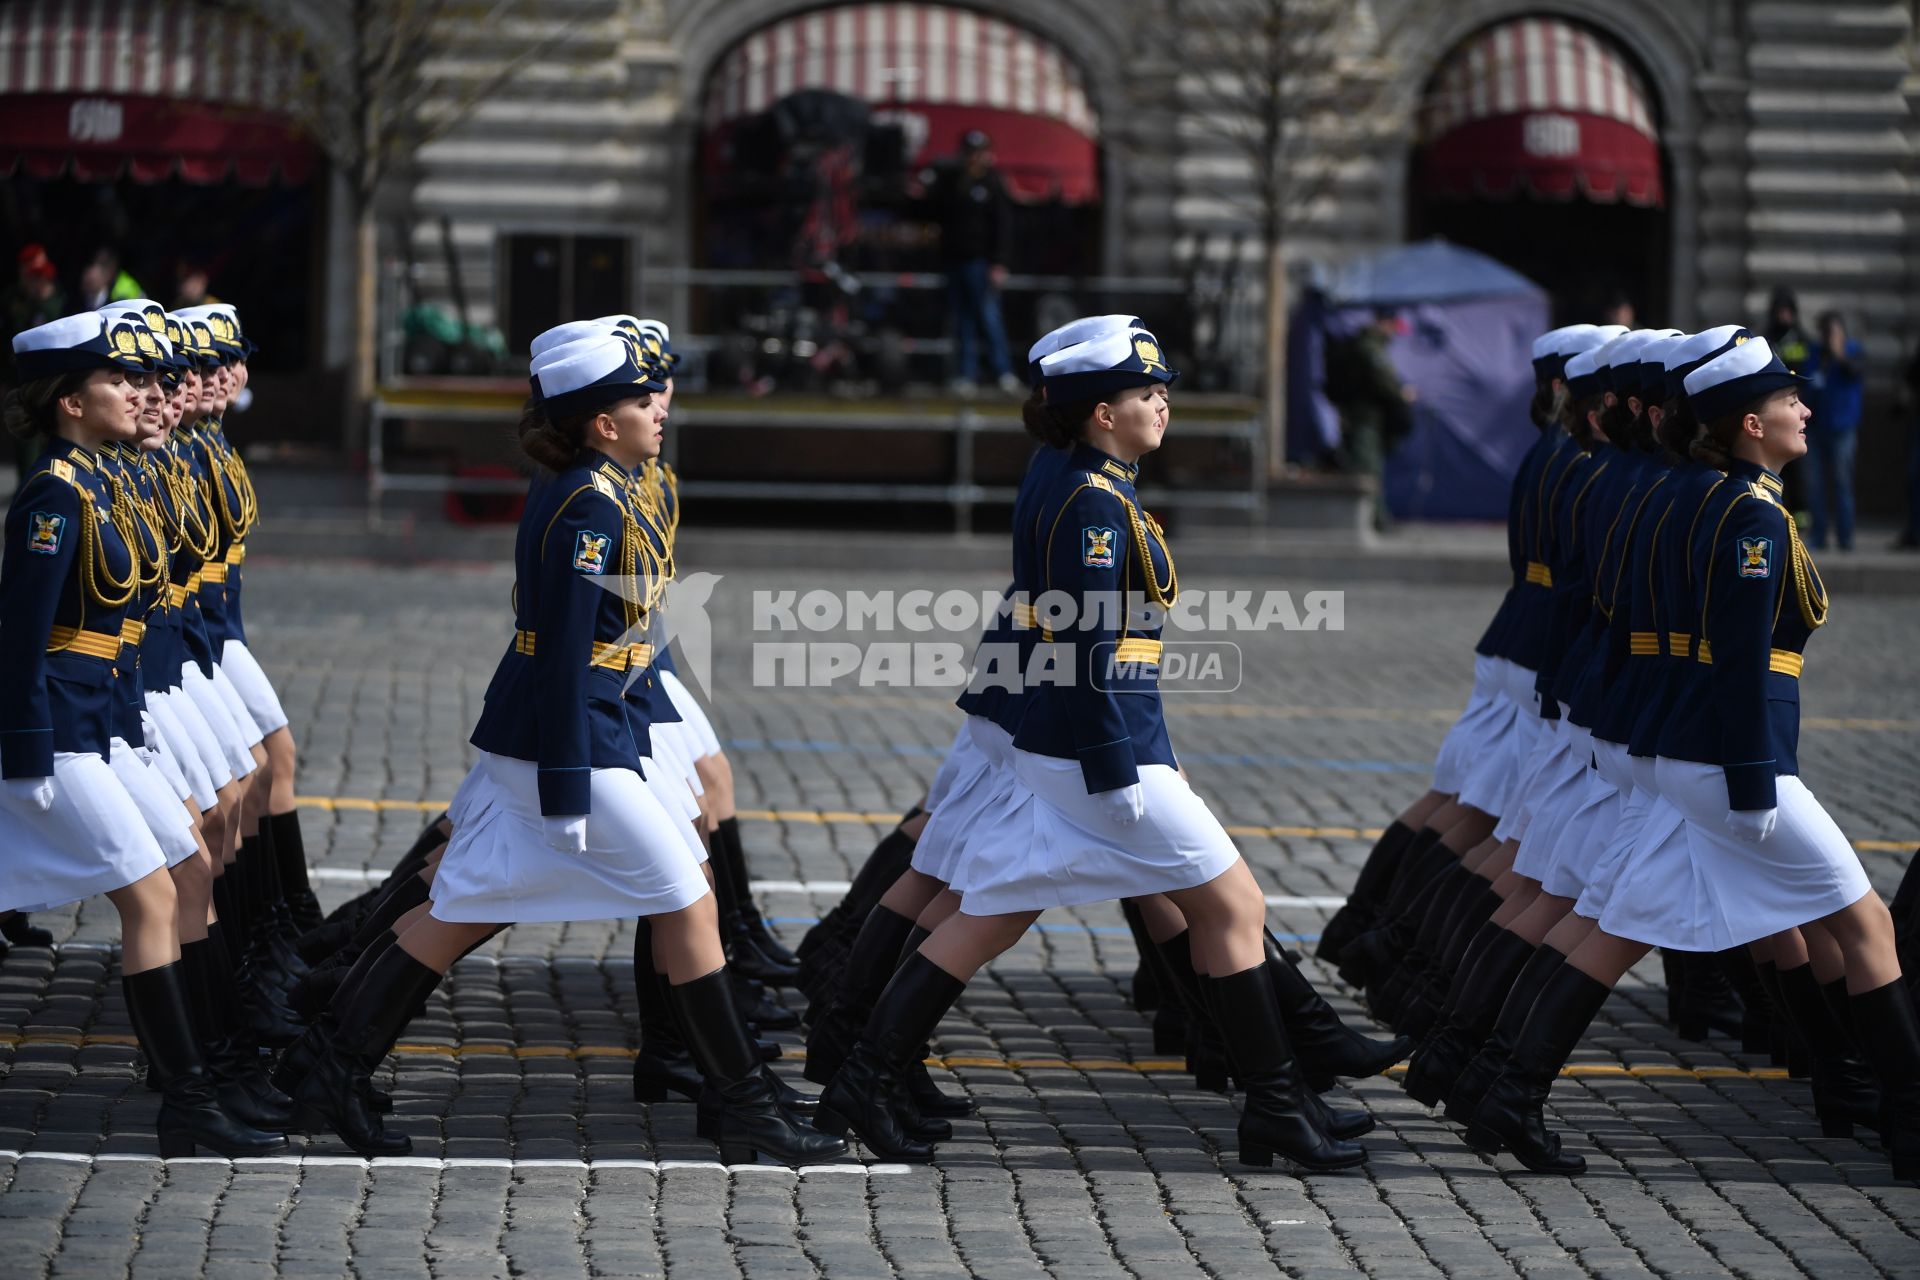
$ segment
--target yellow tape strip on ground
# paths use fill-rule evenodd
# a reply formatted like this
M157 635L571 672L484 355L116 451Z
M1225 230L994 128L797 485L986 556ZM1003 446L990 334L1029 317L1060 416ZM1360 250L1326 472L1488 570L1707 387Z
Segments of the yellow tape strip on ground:
M401 1056L459 1059L495 1057L518 1060L614 1058L632 1060L638 1051L628 1046L593 1045L573 1046L542 1045L522 1046L501 1043L473 1042L457 1045L401 1040L392 1051ZM1154 1058L1131 1060L1112 1058L1005 1058L975 1055L954 1055L925 1059L931 1066L1001 1070L1013 1072L1056 1070L1082 1072L1185 1073L1184 1059ZM1633 1066L1593 1064L1565 1067L1560 1074L1570 1078L1605 1077L1643 1079L1786 1079L1787 1071L1779 1068L1744 1069L1731 1067L1687 1068L1672 1064ZM0 1048L55 1046L75 1048L115 1047L138 1048L132 1035L37 1032L24 1035L0 1032ZM804 1062L804 1050L788 1049L785 1058ZM1386 1074L1397 1075L1407 1070L1403 1064L1390 1067Z
M846 824L888 828L899 821L899 813L790 809L740 809L735 812L741 820L814 825ZM1225 825L1226 832L1233 837L1377 840L1383 832L1382 827ZM438 813L448 806L445 801L414 801L337 797L301 797L296 797L296 805L332 812L401 812ZM1920 845L1920 838L1904 840L1854 840L1853 847L1862 852L1906 852Z

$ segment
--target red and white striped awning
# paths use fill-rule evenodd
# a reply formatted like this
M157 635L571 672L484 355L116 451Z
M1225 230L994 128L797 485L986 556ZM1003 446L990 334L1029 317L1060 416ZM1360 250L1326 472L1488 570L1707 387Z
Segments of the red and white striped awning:
M998 18L948 5L890 2L840 5L783 19L748 36L723 57L709 81L707 119L709 125L759 113L794 90L829 89L881 107L894 103L989 107L1058 121L1091 138L1098 135L1097 117L1089 104L1079 70L1052 42Z
M1000 170L1012 190L1030 199L1079 203L1098 198L1098 123L1078 67L1048 40L1002 19L949 5L888 0L834 6L783 19L749 35L721 58L708 83L705 122L714 163L724 165L720 142L732 124L765 111L790 94L807 89L835 92L870 104L876 119L899 127L906 141L909 165L919 167L955 153L961 134L976 128L991 135Z
M83 179L102 180L129 173L138 181L155 181L176 174L196 182L219 181L232 173L249 182L306 180L316 156L310 143L300 137L290 111L311 84L294 41L279 36L255 15L187 0L10 0L0 4L0 174L22 167L42 178L68 171Z
M1652 205L1663 201L1655 109L1646 80L1615 44L1587 28L1559 18L1519 18L1489 28L1468 39L1449 56L1430 83L1421 111L1424 183L1433 193L1506 199L1525 189L1543 197L1565 199L1578 192L1595 201Z

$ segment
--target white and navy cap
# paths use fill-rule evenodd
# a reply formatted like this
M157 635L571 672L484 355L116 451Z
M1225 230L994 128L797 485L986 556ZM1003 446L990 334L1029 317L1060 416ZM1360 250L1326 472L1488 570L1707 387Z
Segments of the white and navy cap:
M1666 395L1669 400L1685 396L1684 378L1699 366L1738 345L1742 345L1755 336L1745 326L1729 324L1714 327L1679 340L1665 348Z
M552 348L585 338L605 336L618 333L609 319L566 322L544 331L532 339L529 349L530 357L535 361Z
M1702 364L1684 377L1684 388L1697 418L1703 423L1741 411L1773 391L1802 384L1805 380L1787 368L1764 338L1755 337L1735 346Z
M177 351L168 330L168 314L160 304L148 299L133 299L109 304L99 309L101 315L111 321L121 318L133 319L143 325L152 337L159 354L155 367L167 375L176 376L187 365L188 358L184 352Z
M213 367L220 363L219 355L212 345L211 332L204 318L197 320L178 311L167 312L167 334L183 367Z
M178 309L175 313L191 323L206 325L210 341L210 348L220 360L244 358L251 351L241 335L237 313L229 304L212 303Z
M1668 343L1687 336L1683 331L1675 329L1638 331L1638 341L1624 354L1617 353L1609 371L1617 394L1634 396L1644 400L1656 397L1664 398L1664 352Z
M1623 325L1591 326L1591 332L1582 333L1572 340L1577 346L1565 362L1563 372L1570 398L1575 401L1584 400L1608 390L1606 366L1600 360L1608 348L1631 332Z
M1532 345L1531 356L1536 378L1543 383L1563 376L1565 364L1570 356L1588 348L1588 338L1600 332L1600 327L1590 324L1574 324L1550 330L1536 338Z
M633 341L611 331L549 348L530 365L530 380L535 397L550 413L592 412L622 400L664 390L664 383L655 371L640 365Z
M1139 316L1111 314L1077 319L1054 329L1034 343L1028 353L1028 380L1031 387L1038 390L1042 383L1041 359L1063 348L1106 334L1128 329L1145 327Z
M669 326L664 322L650 318L644 318L638 321L641 342L646 351L665 369L665 376L671 376L671 371L679 362L679 358L672 348Z
M1158 340L1145 328L1128 326L1061 348L1039 360L1047 400L1054 405L1069 405L1099 399L1122 390L1158 383L1173 383L1179 374L1168 366Z
M160 366L160 350L151 331L139 317L125 315L109 317L96 312L83 312L23 331L12 338L17 375L22 382L104 367L139 373L152 372Z

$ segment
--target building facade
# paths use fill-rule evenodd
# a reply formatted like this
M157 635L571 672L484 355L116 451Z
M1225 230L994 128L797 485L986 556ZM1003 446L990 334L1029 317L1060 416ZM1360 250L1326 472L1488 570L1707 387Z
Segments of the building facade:
M1257 164L1234 145L1204 84L1236 4L1252 31L1273 7L1315 0L873 0L539 0L478 24L453 15L437 29L428 109L453 122L386 183L378 207L383 263L405 273L416 300L462 299L472 320L514 335L549 316L619 301L672 319L691 339L726 322L703 270L792 270L780 254L744 261L717 184L750 152L741 125L795 95L854 102L889 140L852 161L907 172L948 151L963 128L986 127L1030 203L1054 210L1017 270L1045 276L1049 252L1072 274L1191 283L1203 275L1255 293L1265 284ZM1796 290L1806 322L1830 307L1844 312L1870 353L1872 401L1890 415L1897 375L1920 338L1920 229L1915 0L1447 0L1359 0L1344 6L1330 58L1364 61L1375 83L1364 109L1293 143L1287 164L1314 172L1311 193L1284 209L1282 241L1289 262L1331 264L1410 238L1442 233L1506 260L1548 287L1566 321L1625 300L1642 324L1764 323L1773 289ZM309 179L313 204L312 360L336 369L352 350L355 282L340 177ZM813 235L886 239L879 262L906 272L929 264L884 216L834 230L832 190L780 196L826 212L798 220ZM0 7L0 44L29 51L34 32L93 20L103 9L87 0L37 0ZM271 0L250 7L318 49L339 38L347 6ZM0 109L51 90L111 99L127 82L79 65L64 80L41 72L0 83ZM1212 341L1258 343L1257 305L1212 316ZM1863 441L1861 472L1900 456L1889 429ZM822 137L819 113L779 122L787 141ZM155 10L231 7L180 0Z

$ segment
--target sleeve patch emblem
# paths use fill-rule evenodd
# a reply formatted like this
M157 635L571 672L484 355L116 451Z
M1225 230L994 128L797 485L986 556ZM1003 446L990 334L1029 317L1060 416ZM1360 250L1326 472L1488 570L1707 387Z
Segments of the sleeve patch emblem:
M579 572L595 575L604 574L612 540L609 536L582 529L578 534L572 566Z
M54 555L59 552L67 518L54 512L30 512L28 551L39 554Z
M1770 577L1773 542L1768 537L1739 538L1739 554L1738 577L1764 579Z
M1083 528L1083 566L1091 568L1113 568L1115 561L1115 548L1116 530L1106 527L1089 526Z

